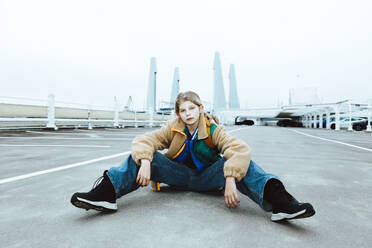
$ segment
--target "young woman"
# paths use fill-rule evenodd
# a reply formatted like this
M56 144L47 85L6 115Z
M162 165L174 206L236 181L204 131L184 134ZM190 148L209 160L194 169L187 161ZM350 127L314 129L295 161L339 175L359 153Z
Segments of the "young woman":
M224 189L225 203L227 207L236 208L240 201L237 194L237 190L246 195L259 205L264 211L272 211L271 220L275 221L309 217L316 214L311 204L298 202L295 198L286 191L281 181L275 175L266 173L250 158L250 149L246 143L226 133L223 126L219 125L214 117L204 113L204 108L200 99L196 93L189 91L178 94L175 105L175 113L179 117L171 121L165 126L158 130L136 137L132 144L132 151L121 166L111 168L103 173L102 180L90 192L73 194L71 202L74 206L88 210L93 209L100 211L117 211L116 200L122 196L144 186L148 186L151 180L155 182L164 183L179 189L195 191L207 191ZM157 151L168 149L164 155Z

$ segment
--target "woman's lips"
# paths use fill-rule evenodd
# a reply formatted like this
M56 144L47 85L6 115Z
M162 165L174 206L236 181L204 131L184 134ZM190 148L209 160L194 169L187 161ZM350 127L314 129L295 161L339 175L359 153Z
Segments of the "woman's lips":
M193 120L192 116L191 118L187 118L186 120L188 121Z

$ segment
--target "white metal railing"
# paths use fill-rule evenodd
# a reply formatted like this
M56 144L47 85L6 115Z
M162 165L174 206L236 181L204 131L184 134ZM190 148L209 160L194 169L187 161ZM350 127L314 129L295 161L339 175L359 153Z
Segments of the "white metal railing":
M5 129L25 126L30 127L42 127L56 129L63 126L70 126L81 127L82 124L91 129L96 125L105 126L120 127L131 126L135 127L142 126L147 126L151 127L164 125L171 116L163 113L158 114L148 113L144 111L120 111L120 107L116 99L114 107L100 106L96 106L81 104L76 104L64 102L56 102L53 94L48 96L48 101L33 99L10 97L0 97L0 129Z
M370 126L372 112L371 103L372 99L369 99L361 103L350 100L347 100L332 104L322 104L306 105L307 109L302 109L303 113L303 117L302 120L305 127L309 128L314 127L322 128L323 123L324 119L324 115L326 115L326 128L329 129L331 128L331 118L334 118L334 130L340 130L341 128L340 122L342 118L348 118L347 130L352 131L353 129L353 117L360 117L367 118L367 132L371 132L371 124ZM292 105L287 107L293 107ZM333 114L331 117L331 112Z

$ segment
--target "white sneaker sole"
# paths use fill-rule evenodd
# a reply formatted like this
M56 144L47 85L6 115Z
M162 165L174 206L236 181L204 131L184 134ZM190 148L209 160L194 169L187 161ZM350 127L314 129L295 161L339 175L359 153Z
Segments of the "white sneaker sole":
M273 221L278 221L286 219L293 219L297 217L298 217L306 212L306 209L304 209L296 213L291 214L281 213L274 214L274 213L272 214L271 219Z
M108 210L116 211L118 208L116 203L111 203L104 201L89 201L89 200L77 197L77 200L80 200L78 201L86 203L92 206L92 208L97 210L102 211L102 208Z

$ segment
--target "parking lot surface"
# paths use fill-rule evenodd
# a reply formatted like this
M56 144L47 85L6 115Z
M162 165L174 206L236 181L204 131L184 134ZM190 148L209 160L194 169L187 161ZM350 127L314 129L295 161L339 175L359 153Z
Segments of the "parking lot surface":
M252 159L268 172L278 175L292 194L299 200L311 202L317 212L314 217L280 223L270 222L270 213L266 213L248 198L239 193L241 204L236 210L225 207L223 196L219 194L173 191L164 186L161 192L152 192L150 187L142 188L117 200L119 210L111 215L75 208L70 203L71 194L78 191L88 191L104 170L114 166L119 166L129 153L132 139L137 135L154 130L141 128L79 130L65 129L54 131L40 130L0 132L0 247L199 247L372 247L372 193L372 133L311 129L250 126L251 127L233 126L226 129L232 134L248 143L252 149Z

